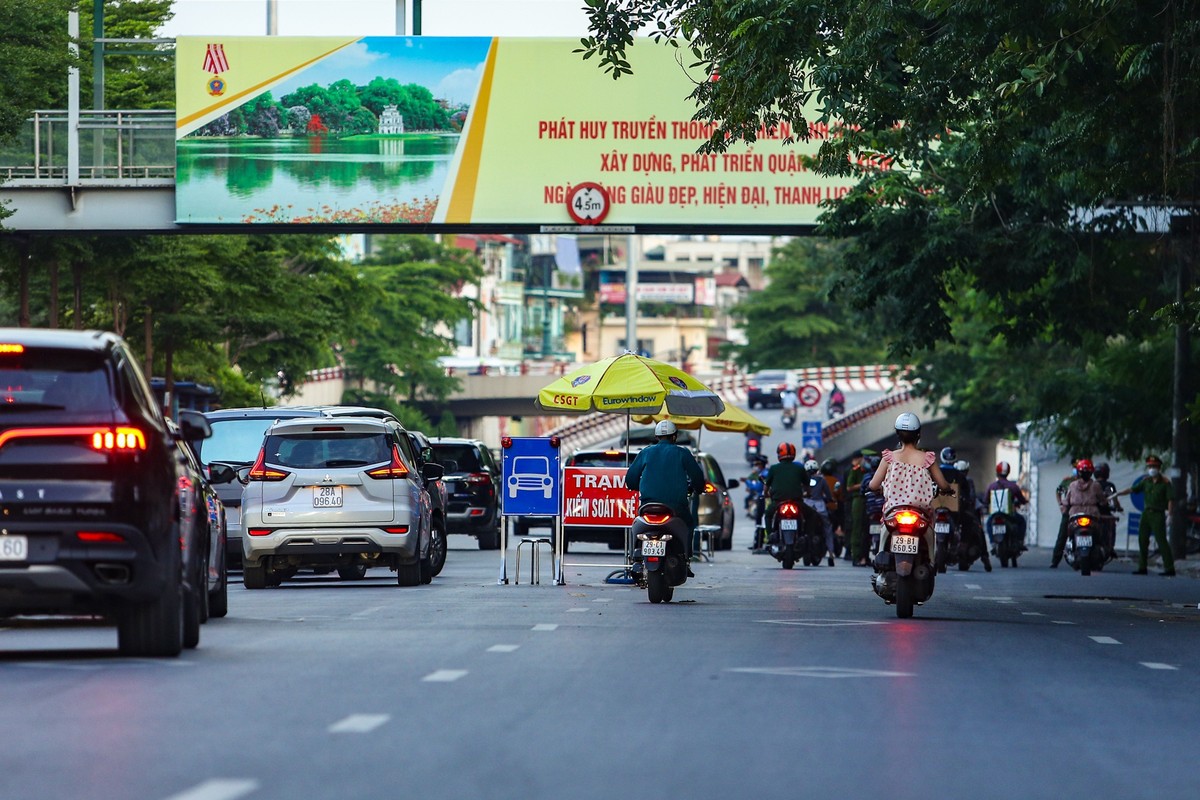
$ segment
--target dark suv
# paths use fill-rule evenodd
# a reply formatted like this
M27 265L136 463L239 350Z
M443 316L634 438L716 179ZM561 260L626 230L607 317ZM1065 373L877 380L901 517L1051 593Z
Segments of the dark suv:
M121 338L112 333L0 328L0 598L0 614L101 614L115 618L122 655L173 656L197 644L207 595L209 531L207 508L197 497L177 447L181 437L203 437L183 419L182 431L171 431L144 376Z
M434 461L445 468L444 478L447 494L446 532L476 536L480 550L498 549L501 523L499 488L501 471L490 451L482 441L464 438L437 437L430 441Z

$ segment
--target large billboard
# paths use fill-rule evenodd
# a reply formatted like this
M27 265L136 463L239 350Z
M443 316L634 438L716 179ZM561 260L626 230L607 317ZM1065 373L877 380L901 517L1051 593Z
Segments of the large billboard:
M695 151L711 134L711 126L691 120L696 108L687 98L699 76L690 74L677 50L640 40L628 53L635 74L616 81L578 54L576 39L396 37L180 37L177 41L177 221L182 224L319 224L459 226L511 229L573 224L567 201L581 184L597 184L609 200L604 225L635 226L640 232L689 226L772 227L813 225L822 200L843 196L851 182L814 175L803 162L831 132L821 127L808 142L782 143L790 130L764 130L754 145L736 144L723 154L701 155Z

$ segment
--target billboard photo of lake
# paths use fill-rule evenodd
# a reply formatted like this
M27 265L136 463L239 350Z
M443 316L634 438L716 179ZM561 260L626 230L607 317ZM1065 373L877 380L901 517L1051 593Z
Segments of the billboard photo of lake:
M466 119L479 87L490 38L421 39L417 37L372 37L361 40L301 70L177 140L176 215L180 223L251 224L281 223L422 224L430 222L443 194Z

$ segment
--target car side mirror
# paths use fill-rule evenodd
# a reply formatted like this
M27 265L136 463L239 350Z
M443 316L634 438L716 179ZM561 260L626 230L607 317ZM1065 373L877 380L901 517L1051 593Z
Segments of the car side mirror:
M209 465L209 482L214 485L231 483L238 479L237 471L231 465L219 462L214 462Z
M183 434L183 438L191 443L211 437L213 432L209 421L201 412L190 410L181 410L178 414L178 424Z
M244 485L249 483L249 474L253 466L246 465L237 469L235 474L238 481Z
M738 479L728 479L727 489L735 489L740 485Z
M423 464L421 472L426 481L435 481L443 478L446 470L444 466L440 464L430 462Z

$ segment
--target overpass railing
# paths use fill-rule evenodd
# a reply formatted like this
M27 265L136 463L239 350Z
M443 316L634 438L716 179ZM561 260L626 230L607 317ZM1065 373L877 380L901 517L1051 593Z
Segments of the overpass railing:
M175 111L171 109L149 110L105 110L80 110L78 131L72 131L66 110L36 110L15 143L0 149L0 181L10 186L67 185L69 173L69 144L72 136L78 136L80 181L97 182L112 185L144 185L148 183L173 184L176 172L175 137Z

